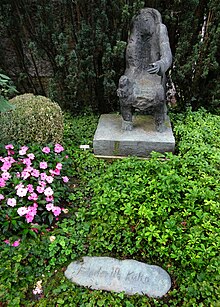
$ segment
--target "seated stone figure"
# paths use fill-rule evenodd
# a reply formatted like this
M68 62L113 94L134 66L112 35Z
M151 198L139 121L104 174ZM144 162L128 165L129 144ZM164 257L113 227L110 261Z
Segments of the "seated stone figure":
M150 8L141 9L139 14L133 19L130 34L126 51L126 69L124 75L120 77L117 93L119 97L121 110L123 121L122 130L132 130L133 126L132 121L132 109L134 108L141 111L149 109L154 111L156 127L157 131L161 132L165 130L166 111L167 112L165 100L165 73L171 65L172 61L172 58L166 26L162 23L160 14L157 10Z

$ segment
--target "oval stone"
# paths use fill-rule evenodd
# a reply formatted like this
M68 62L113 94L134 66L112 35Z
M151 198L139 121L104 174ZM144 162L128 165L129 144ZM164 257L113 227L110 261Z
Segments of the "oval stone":
M69 264L65 272L65 276L70 280L75 283L82 286L88 287L91 289L119 292L124 292L129 295L137 294L146 295L150 297L161 297L167 293L171 286L171 279L168 273L160 267L155 265L150 265L134 260L120 260L109 257L83 257L82 261L75 261Z

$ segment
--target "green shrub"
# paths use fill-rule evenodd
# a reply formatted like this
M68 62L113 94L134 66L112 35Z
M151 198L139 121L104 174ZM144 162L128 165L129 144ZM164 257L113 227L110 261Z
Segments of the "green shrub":
M32 94L26 94L17 96L10 100L11 104L16 106L15 110L0 114L0 121L1 127L0 142L5 144L14 141L18 143L25 144L32 142L35 142L41 144L52 142L53 143L57 143L61 142L63 134L63 117L62 112L59 106L46 97L40 96L35 96Z

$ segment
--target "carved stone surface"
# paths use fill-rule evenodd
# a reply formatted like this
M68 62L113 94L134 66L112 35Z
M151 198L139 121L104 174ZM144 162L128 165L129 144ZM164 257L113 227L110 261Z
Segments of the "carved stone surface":
M83 261L75 261L70 264L65 272L65 276L73 282L79 285L85 286L94 289L121 292L123 291L127 294L132 295L137 293L140 294L145 294L151 297L161 297L167 293L171 286L171 280L169 274L159 266L150 265L133 260L118 260L114 258L106 257L83 257Z
M124 121L122 129L127 130L132 130L132 109L134 108L141 111L151 108L155 117L156 128L159 132L163 132L166 128L165 123L167 110L165 102L165 73L171 65L172 61L172 58L166 26L162 23L160 14L157 10L150 8L147 8L140 10L139 14L133 18L130 35L126 51L126 69L124 75L120 78L117 92L120 102L122 116ZM127 124L127 126L125 122L131 122Z

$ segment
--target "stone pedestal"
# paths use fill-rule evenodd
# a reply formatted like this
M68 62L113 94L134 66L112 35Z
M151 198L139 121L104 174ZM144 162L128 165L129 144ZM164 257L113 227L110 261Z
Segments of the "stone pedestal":
M111 114L103 114L100 118L96 132L93 141L94 154L98 156L129 156L148 157L151 152L154 151L162 153L169 152L174 152L175 142L169 118L168 117L166 123L167 128L166 131L161 133L156 131L155 122L153 116L147 115L138 115L133 117L133 125L134 127L132 131L122 131L122 119L121 115Z

